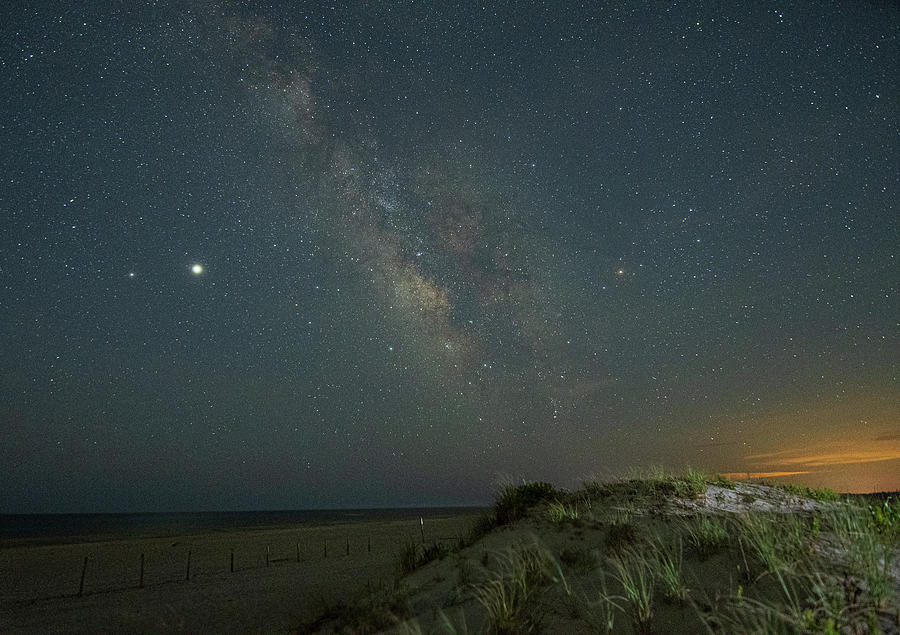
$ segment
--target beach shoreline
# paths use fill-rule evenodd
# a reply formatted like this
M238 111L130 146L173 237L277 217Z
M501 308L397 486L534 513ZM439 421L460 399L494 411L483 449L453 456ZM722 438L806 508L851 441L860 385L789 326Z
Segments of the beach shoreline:
M313 620L331 605L349 601L372 588L394 581L399 552L408 541L451 542L464 535L481 511L471 508L432 510L397 510L396 517L335 521L305 522L289 526L251 527L139 537L88 537L72 543L68 538L23 544L8 539L0 544L0 632L193 631L255 632L289 631Z

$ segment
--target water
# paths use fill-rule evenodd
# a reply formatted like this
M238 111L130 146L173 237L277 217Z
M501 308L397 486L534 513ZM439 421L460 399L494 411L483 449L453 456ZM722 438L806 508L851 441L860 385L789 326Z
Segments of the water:
M331 510L304 510L225 512L128 513L86 514L44 514L0 515L0 548L26 544L54 544L127 538L185 535L240 529L266 529L360 521L406 520L422 517L427 519L477 511L477 508L455 508Z

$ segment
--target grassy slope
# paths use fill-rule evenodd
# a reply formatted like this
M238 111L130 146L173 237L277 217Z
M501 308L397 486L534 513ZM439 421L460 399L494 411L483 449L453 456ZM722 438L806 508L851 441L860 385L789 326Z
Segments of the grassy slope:
M738 484L690 470L677 476L658 471L637 478L609 483L588 483L579 492L559 492L547 483L530 483L501 489L492 513L475 526L469 539L455 545L411 545L400 557L398 583L375 593L317 625L322 632L480 633L563 632L623 633L900 632L900 511L896 500L842 501L832 492Z

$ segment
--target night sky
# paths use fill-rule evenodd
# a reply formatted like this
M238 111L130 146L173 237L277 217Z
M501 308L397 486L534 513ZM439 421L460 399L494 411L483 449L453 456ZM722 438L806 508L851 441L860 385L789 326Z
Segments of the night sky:
M692 464L727 473L800 473L785 480L849 491L900 489L900 123L900 5L890 2L816 2L531 3L359 2L334 3L130 2L6 3L0 19L0 512L223 510L476 504L488 502L499 478L542 479L570 488L586 478L619 476L638 466Z

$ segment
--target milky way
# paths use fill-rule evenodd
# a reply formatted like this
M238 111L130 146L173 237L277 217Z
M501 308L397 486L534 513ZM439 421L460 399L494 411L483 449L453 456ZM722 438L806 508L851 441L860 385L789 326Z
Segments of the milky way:
M570 487L584 478L617 476L638 465L691 463L722 472L788 475L805 483L857 490L900 488L897 291L898 98L896 8L887 6L718 7L699 2L657 7L559 8L540 4L450 7L395 3L366 7L276 6L258 10L215 3L170 7L28 9L7 21L0 59L4 67L2 295L1 511L305 508L486 502L498 477L539 478Z

